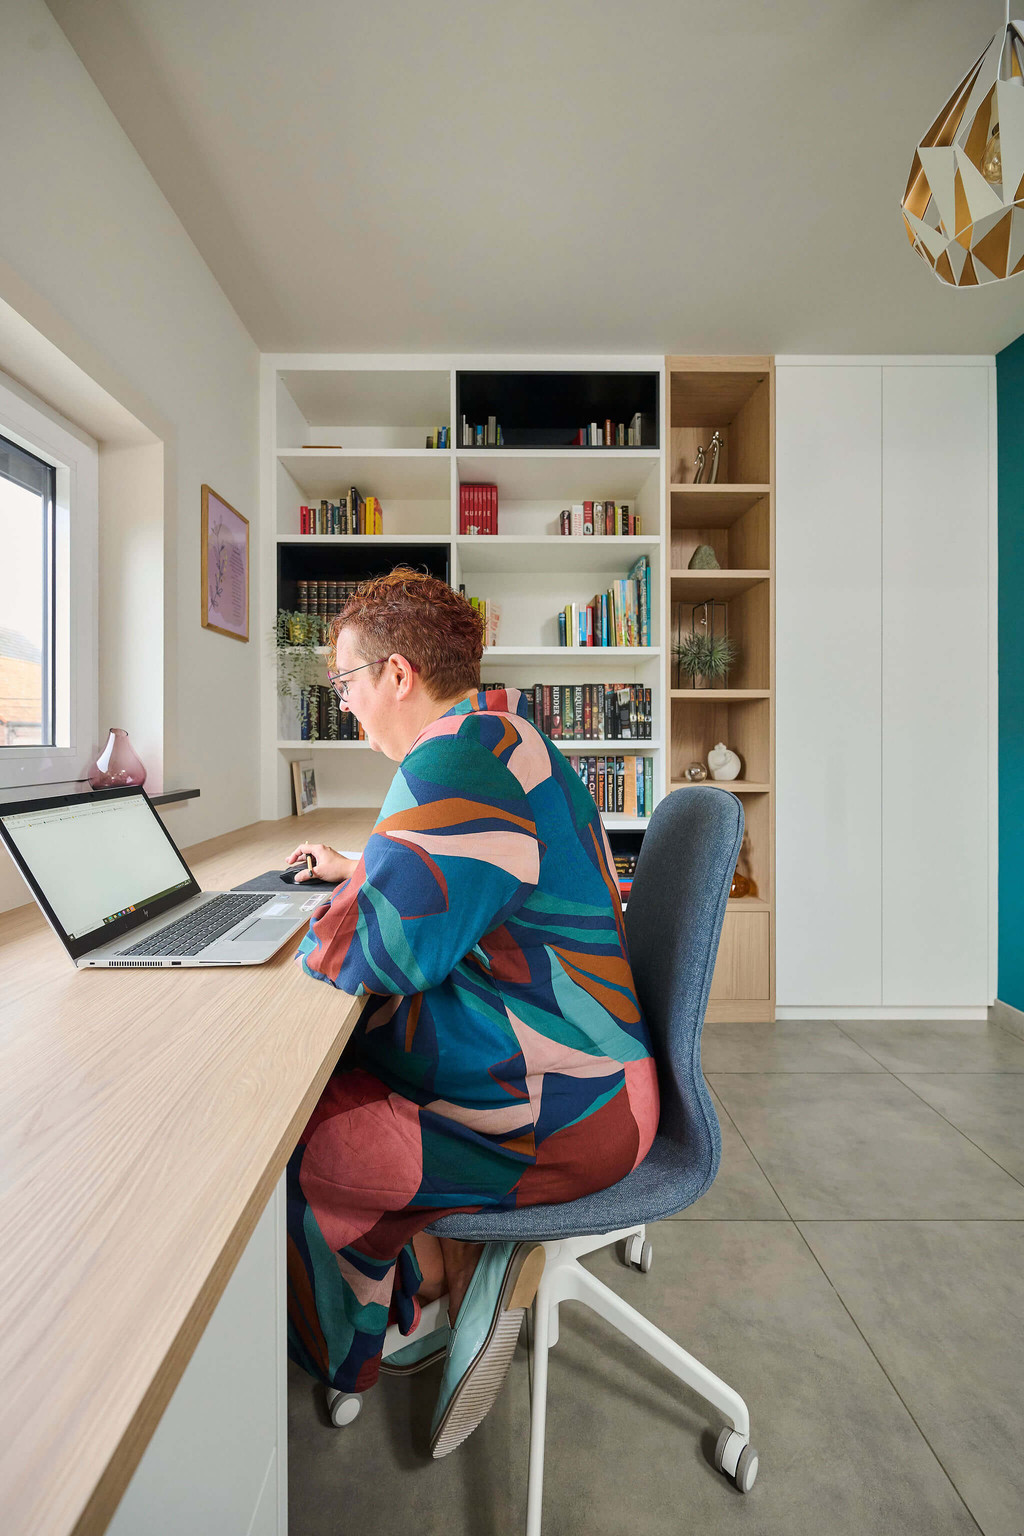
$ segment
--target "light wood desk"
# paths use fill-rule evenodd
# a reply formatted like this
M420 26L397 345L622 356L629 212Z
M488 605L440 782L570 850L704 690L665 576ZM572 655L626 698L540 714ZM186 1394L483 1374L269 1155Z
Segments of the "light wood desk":
M33 904L0 917L0 1522L7 1536L93 1536L105 1529L358 1017L361 1002L304 976L292 961L299 937L261 968L176 971L77 971ZM226 889L283 862L300 840L362 847L373 823L373 812L319 811L303 818L259 823L187 849L186 857L203 889Z

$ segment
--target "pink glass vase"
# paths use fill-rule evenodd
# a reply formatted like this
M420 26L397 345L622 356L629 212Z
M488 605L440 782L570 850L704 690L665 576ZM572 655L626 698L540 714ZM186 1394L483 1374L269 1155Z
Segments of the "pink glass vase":
M88 777L91 787L95 789L110 787L143 785L146 778L146 769L134 751L129 741L127 731L120 728L110 728L107 742L88 771Z

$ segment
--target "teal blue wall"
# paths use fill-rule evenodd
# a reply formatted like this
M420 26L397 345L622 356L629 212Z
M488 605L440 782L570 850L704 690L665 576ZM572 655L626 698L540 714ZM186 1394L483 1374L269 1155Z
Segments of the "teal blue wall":
M997 355L999 516L998 563L999 773L999 921L998 998L1016 1008L1024 1010L1024 335Z

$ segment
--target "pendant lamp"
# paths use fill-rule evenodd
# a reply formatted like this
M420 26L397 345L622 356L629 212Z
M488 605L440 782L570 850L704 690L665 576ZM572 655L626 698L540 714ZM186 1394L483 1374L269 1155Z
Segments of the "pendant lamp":
M921 142L915 154L901 208L910 243L942 282L957 287L977 286L1024 272L1024 22L1010 22L1008 5L1006 23L971 68Z

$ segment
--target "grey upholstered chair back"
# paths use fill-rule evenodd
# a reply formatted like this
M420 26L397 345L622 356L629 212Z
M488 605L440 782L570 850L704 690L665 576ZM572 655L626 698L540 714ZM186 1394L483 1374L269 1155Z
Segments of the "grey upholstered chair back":
M740 799L727 791L703 786L678 789L659 803L646 830L625 917L630 962L642 1010L651 1032L654 1055L658 1064L661 1105L659 1134L684 1148L694 1168L706 1169L706 1188L717 1171L721 1153L720 1126L700 1068L700 1039L730 887L743 836L744 818Z

